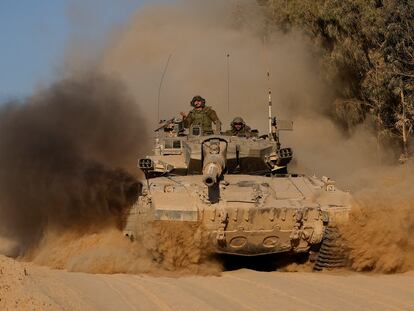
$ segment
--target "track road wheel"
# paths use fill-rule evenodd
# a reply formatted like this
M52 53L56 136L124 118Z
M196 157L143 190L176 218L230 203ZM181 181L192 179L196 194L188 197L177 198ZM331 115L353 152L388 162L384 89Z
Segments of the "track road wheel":
M337 228L333 227L326 227L325 230L323 239L321 244L320 249L315 262L313 270L316 271L320 271L328 269L340 268L346 266L347 262L347 259L341 236Z

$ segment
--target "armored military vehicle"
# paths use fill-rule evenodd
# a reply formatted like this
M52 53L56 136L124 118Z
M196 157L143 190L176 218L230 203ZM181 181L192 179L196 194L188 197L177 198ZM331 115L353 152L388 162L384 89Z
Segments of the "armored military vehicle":
M279 137L280 130L292 130L293 122L271 119L271 129L268 134L251 138L220 135L203 135L202 128L195 126L185 130L179 117L167 121L157 129L153 154L139 160L139 166L146 178L142 193L137 202L129 212L124 230L124 234L132 239L144 236L147 225L167 223L199 223L207 234L210 245L215 252L243 256L254 256L284 252L297 253L314 252L316 270L344 265L344 257L339 248L335 223L346 221L350 206L350 194L336 188L334 182L327 177L319 178L289 172L288 167L293 155L292 148L282 147Z

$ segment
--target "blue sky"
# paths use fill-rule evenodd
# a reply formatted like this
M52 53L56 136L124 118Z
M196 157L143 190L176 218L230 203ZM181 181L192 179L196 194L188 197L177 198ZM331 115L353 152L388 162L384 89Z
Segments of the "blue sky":
M16 97L20 98L31 94L37 85L44 85L52 81L59 65L63 63L65 52L70 41L75 38L94 44L102 44L108 33L118 26L122 26L133 12L141 5L149 0L6 0L0 0L0 101Z

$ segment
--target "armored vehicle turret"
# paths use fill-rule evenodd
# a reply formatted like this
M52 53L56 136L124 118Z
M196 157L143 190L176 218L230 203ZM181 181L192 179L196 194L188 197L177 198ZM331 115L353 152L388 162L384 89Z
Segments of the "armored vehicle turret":
M154 224L173 223L196 223L201 225L206 233L211 247L215 252L243 256L253 256L276 253L289 252L296 253L323 250L316 259L316 269L340 266L344 264L343 256L335 247L334 241L336 234L334 226L337 222L346 221L350 206L350 194L336 188L334 182L327 177L319 178L289 172L288 166L293 156L292 148L282 147L279 137L280 130L293 130L292 122L271 119L272 128L268 134L257 137L241 137L221 135L203 135L201 128L196 126L184 130L180 118L172 118L157 129L153 154L139 160L139 166L146 178L142 193L129 213L123 233L132 239L145 237L145 228Z

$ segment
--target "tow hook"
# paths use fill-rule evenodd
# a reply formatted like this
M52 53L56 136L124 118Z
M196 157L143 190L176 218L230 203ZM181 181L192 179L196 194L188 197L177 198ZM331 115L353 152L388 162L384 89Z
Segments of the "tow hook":
M217 233L217 242L220 247L225 247L226 245L226 239L225 232L221 229L219 229Z

